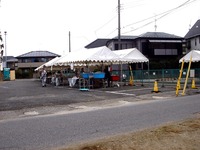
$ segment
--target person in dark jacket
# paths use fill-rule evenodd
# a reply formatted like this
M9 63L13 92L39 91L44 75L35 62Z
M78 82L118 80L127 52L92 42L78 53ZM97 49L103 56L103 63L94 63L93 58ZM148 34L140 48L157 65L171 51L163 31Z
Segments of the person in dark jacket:
M107 81L108 87L110 87L111 75L109 69L108 71L108 67L105 67L104 71L105 75L105 80Z

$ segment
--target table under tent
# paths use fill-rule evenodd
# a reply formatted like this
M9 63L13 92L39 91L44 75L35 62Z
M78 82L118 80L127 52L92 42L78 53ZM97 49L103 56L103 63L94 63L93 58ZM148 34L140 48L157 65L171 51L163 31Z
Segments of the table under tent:
M74 78L73 80L73 77L69 78L68 79L72 86L77 82L74 82L78 79L79 79L79 89L82 90L88 90L98 84L102 84L98 87L105 87L104 78L105 78L105 74L104 70L105 66L111 66L116 64L123 65L121 64L136 63L141 63L150 61L140 52L140 51L135 48L129 49L120 50L112 51L107 47L106 46L102 46L102 47L93 48L89 49L84 48L77 51L71 52L54 63L55 66L65 66L72 65L74 69L75 68L78 68L80 72L83 67L85 72L81 72L81 74L80 78ZM121 82L121 75L113 75L111 76L114 82L115 81ZM97 70L93 70L96 69L96 66L100 66ZM121 71L122 73L122 69L121 67Z
M105 74L103 71L103 67L104 67L113 63L119 62L120 60L119 56L105 46L101 47L100 47L88 49L84 48L78 51L72 52L69 53L69 54L62 58L57 61L54 65L59 65L63 66L71 64L73 64L74 67L79 68L79 71L81 74L79 78L79 89L82 90L88 90L94 86L94 84L97 85L98 83L104 86L104 82ZM74 82L70 85L73 85L77 79L78 78L74 78L74 80L70 77L69 82ZM93 70L91 69L96 67L96 66L100 66L98 70ZM81 72L81 71L80 68L84 68L84 72Z

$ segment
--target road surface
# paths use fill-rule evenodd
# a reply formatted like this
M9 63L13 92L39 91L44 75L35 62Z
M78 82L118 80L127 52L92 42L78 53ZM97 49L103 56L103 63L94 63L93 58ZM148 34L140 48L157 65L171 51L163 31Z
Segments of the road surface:
M0 149L9 150L22 150L48 149L73 144L88 140L92 140L104 137L123 133L136 131L142 129L152 127L159 125L164 124L168 122L180 120L192 117L196 114L200 112L200 95L192 95L194 96L174 97L176 98L158 100L146 101L142 101L129 103L121 106L81 112L72 113L57 115L50 115L40 116L9 120L4 120L0 121Z

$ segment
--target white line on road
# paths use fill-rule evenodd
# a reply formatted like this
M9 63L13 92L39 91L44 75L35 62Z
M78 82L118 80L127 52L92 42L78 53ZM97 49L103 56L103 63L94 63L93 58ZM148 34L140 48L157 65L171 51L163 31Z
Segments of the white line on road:
M115 94L124 95L135 96L135 94L124 93L112 91L106 91L106 93L110 93Z

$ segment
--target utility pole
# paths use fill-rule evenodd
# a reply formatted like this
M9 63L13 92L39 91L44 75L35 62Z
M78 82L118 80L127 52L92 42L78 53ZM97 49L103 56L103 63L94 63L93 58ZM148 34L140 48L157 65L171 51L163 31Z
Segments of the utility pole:
M120 21L121 23L120 19L121 15L120 17L120 11L121 7L120 0L118 0L118 50L122 49L121 48L121 24Z
M4 32L5 36L5 68L7 68L7 41L6 40L7 32L6 31Z
M71 52L71 34L69 30L69 52Z

